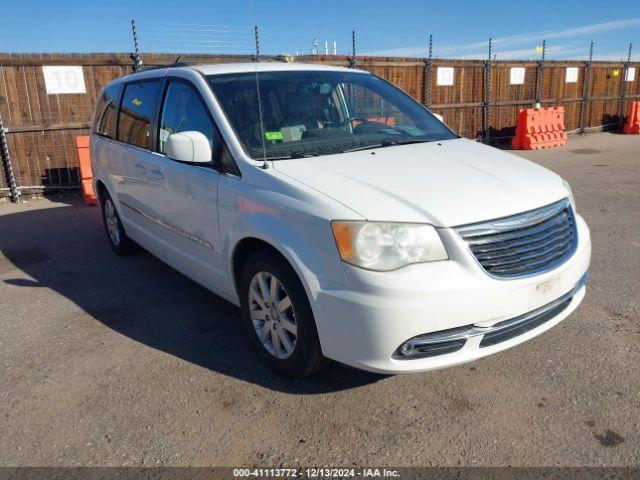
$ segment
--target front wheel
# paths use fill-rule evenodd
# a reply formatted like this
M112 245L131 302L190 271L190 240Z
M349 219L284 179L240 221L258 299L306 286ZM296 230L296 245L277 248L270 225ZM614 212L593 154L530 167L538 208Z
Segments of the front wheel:
M243 321L258 354L266 364L279 373L287 376L300 378L311 374L322 368L328 362L322 355L314 318L306 293L296 273L286 261L278 255L265 249L255 253L246 261L241 273L240 287Z

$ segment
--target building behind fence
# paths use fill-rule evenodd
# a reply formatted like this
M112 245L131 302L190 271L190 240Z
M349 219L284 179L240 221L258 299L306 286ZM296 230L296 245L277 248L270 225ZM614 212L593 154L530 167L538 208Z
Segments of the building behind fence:
M561 105L565 107L565 122L567 131L579 131L591 128L620 129L629 100L640 99L640 63L573 61L495 61L335 56L316 56L295 57L295 61L330 64L367 70L384 78L402 89L435 112L442 114L446 123L462 136L489 142L508 141L514 135L518 110L539 102L542 106ZM78 162L74 138L88 133L94 102L104 83L133 71L132 56L127 54L0 54L0 116L5 129L6 151L2 154L3 173L0 177L0 197L9 197L12 189L10 171L12 166L15 190L27 194L51 190L73 189L79 186ZM84 93L48 93L42 68L51 66L79 66L84 80ZM253 60L251 56L183 55L180 61L198 63L244 62ZM140 58L145 66L167 65L175 61L176 55L142 54ZM263 57L261 61L283 61L277 57Z

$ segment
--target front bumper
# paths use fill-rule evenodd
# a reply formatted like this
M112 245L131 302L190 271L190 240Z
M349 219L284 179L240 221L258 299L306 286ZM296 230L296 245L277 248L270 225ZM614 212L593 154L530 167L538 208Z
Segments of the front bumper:
M483 271L465 244L452 229L443 229L441 233L452 260L410 266L393 272L371 272L345 264L348 286L320 282L310 287L313 309L324 356L362 369L383 373L408 373L432 370L468 362L509 348L536 336L556 325L577 308L585 294L585 287L581 284L589 267L591 248L588 226L580 216L576 216L578 244L574 255L557 268L533 277L507 280L492 278ZM461 347L452 352L420 358L398 358L397 351L401 344L414 337L456 328L474 326L476 331L491 331L490 327L522 316L552 303L562 297L567 297L565 306L543 322L518 334L480 345L485 334L470 335Z

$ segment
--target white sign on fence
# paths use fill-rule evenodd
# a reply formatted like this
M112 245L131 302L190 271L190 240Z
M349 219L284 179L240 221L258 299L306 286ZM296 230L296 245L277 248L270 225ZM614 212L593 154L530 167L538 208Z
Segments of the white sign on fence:
M576 83L578 80L578 68L576 67L567 67L566 69L565 82L568 83Z
M454 67L437 67L437 85L449 86L454 84Z
M626 76L626 81L629 82L633 82L635 79L635 71L636 71L635 67L630 67L627 69Z
M510 84L515 85L520 85L524 84L525 72L525 68L523 67L512 67L510 70Z
M84 80L83 70L81 66L44 66L42 67L46 88L47 94L82 94L86 93L85 81Z

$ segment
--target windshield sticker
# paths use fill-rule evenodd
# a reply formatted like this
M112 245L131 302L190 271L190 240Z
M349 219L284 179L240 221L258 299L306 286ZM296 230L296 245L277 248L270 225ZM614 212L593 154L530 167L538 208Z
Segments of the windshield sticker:
M282 132L278 131L267 131L269 132L265 132L265 139L268 141L276 141L280 140L280 141L284 140L284 137Z
M138 99L139 98L134 98L132 101L133 104L139 107L142 103L142 100Z

